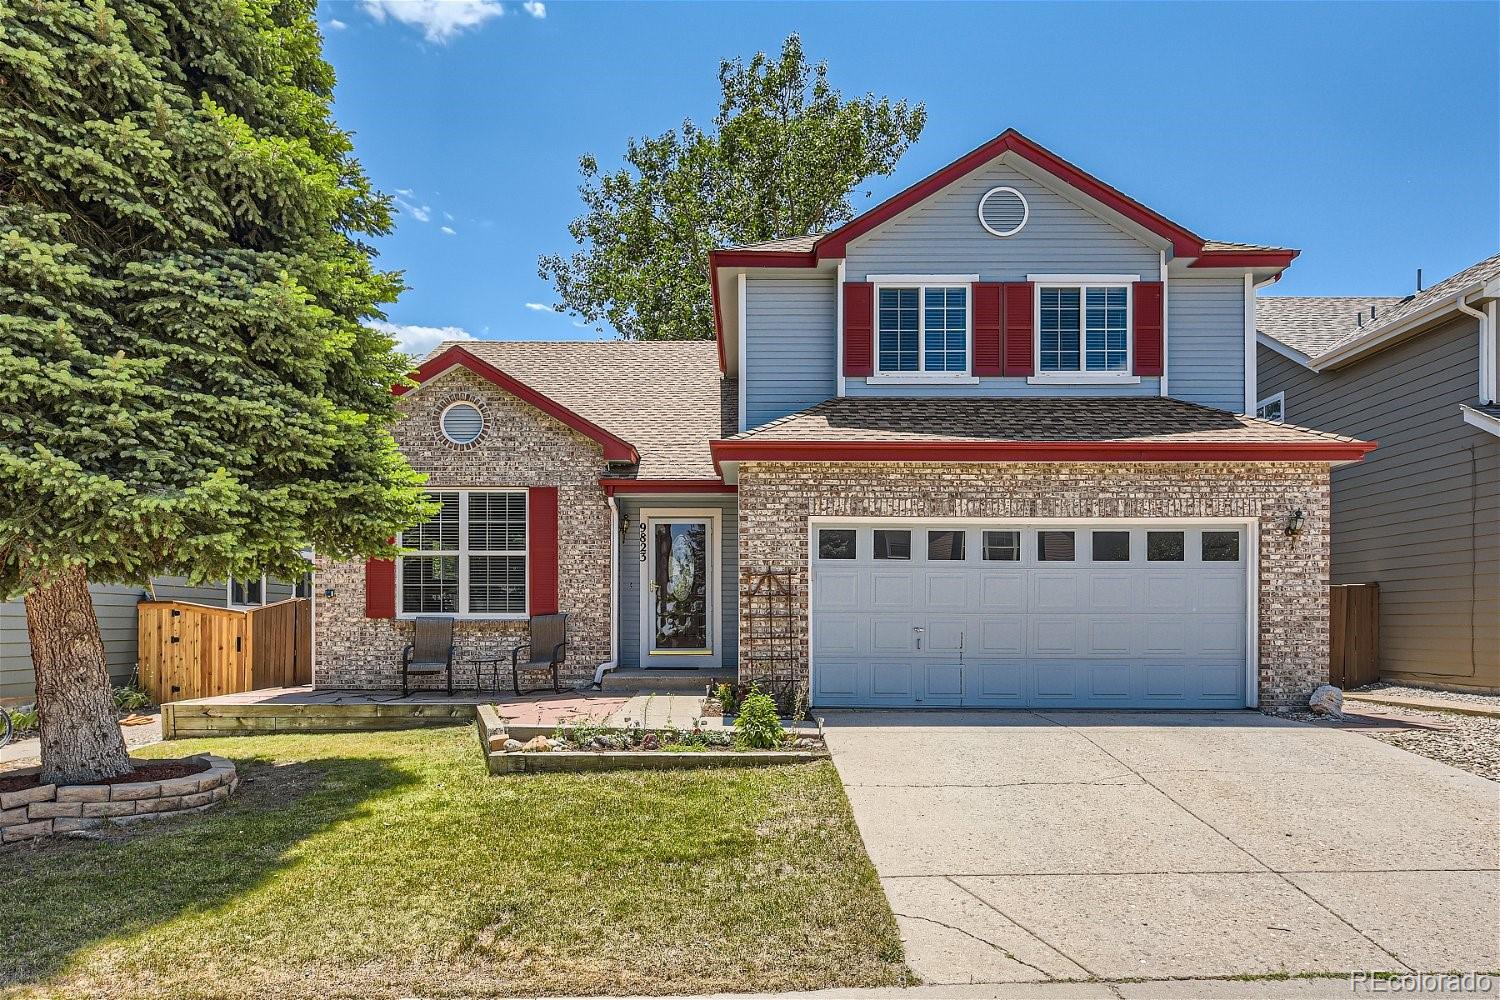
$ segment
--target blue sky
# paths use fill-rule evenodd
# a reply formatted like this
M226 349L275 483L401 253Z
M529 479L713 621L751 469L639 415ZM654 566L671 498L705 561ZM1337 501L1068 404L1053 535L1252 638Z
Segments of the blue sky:
M557 298L535 272L538 254L572 249L566 226L579 213L577 158L588 151L614 166L628 136L660 133L689 118L706 125L717 110L719 58L777 50L788 32L800 32L809 56L828 61L835 87L927 103L928 128L892 176L870 182L856 204L869 207L1011 126L1205 237L1298 246L1304 253L1273 291L1278 294L1406 294L1420 265L1429 285L1500 248L1500 4L1229 4L575 3L508 0L322 0L318 14L337 76L336 113L376 185L402 201L396 234L379 242L383 266L405 270L411 288L389 312L401 327L452 328L492 339L596 338L599 334L547 309ZM409 345L423 352L438 334L410 329Z

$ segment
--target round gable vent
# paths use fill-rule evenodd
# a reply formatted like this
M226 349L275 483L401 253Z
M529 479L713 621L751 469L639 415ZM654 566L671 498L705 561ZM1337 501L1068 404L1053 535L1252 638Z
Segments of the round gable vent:
M1029 206L1024 196L1017 189L1002 186L991 189L980 199L978 210L979 221L985 230L996 237L1010 237L1023 229L1029 215Z
M458 445L467 445L476 441L484 430L484 420L482 412L474 404L462 401L453 403L445 409L441 415L440 422L442 432L449 441Z

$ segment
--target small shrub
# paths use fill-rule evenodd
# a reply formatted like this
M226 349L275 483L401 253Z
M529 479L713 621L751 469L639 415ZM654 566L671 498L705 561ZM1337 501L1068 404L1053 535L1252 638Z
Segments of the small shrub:
M134 711L151 706L151 698L146 692L132 685L114 688L113 697L117 710Z
M35 705L27 705L11 711L12 728L14 736L19 736L28 733L39 726L39 715Z
M742 700L749 691L742 685L726 683L721 683L716 687L715 698L720 704L723 714L734 715L739 712Z
M735 724L734 747L741 750L765 750L777 748L786 741L787 735L782 726L775 702L771 697L757 690L753 691L743 699Z

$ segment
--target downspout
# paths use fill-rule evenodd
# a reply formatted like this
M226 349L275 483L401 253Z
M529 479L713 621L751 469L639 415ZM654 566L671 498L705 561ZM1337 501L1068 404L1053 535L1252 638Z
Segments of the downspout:
M619 541L618 512L615 496L610 492L606 497L610 518L610 575L609 580L610 602L610 659L596 668L592 686L597 689L601 687L604 675L618 668L618 630L619 608L618 580Z
M1479 363L1480 375L1479 398L1481 403L1487 404L1494 401L1488 398L1494 378L1493 371L1496 360L1491 353L1491 339L1489 327L1489 317L1486 312L1470 306L1461 294L1455 301L1455 306L1460 312L1473 317L1478 321L1479 333Z

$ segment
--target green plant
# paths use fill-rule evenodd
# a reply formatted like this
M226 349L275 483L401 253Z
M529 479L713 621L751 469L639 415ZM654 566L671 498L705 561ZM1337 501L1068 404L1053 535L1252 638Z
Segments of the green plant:
M152 704L150 696L144 691L132 685L125 685L114 689L113 697L116 708L123 711L132 711L148 707Z
M770 696L752 688L751 693L743 699L735 724L734 747L741 750L764 750L777 748L786 741L787 735L781 723L774 700Z
M737 713L740 701L740 696L735 686L728 683L721 683L716 687L715 698L719 703L724 714L732 715Z
M12 710L10 713L14 735L19 736L37 728L39 724L39 716L35 706L31 705Z

